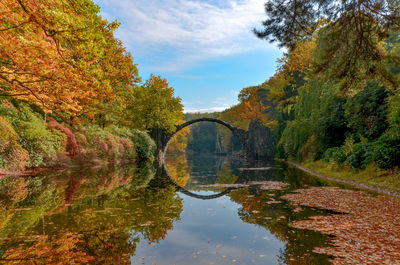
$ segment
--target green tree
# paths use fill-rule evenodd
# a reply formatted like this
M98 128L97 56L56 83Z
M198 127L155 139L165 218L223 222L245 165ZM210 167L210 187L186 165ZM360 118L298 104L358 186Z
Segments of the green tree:
M349 99L346 105L346 117L348 121L348 125L356 137L362 136L371 140L377 138L388 129L389 125L387 119L388 107L386 102L388 94L385 88L374 83L370 83L365 89L354 96L353 98Z
M161 129L169 132L173 132L175 128L183 119L183 106L179 97L174 97L174 90L167 81L159 76L151 75L150 79L142 86L132 88L131 92L128 97L128 102L123 121L130 127L142 130L152 131L154 130Z
M398 31L400 27L400 9L398 1L389 1L345 0L341 1L327 0L315 0L311 1L299 0L286 1L282 0L266 2L265 9L268 19L263 22L264 30L255 30L256 35L260 38L279 42L280 46L288 47L291 52L298 44L318 34L318 52L315 57L313 69L315 73L323 73L327 78L339 80L342 90L354 94L354 90L362 90L368 79L378 79L393 88L397 87L398 80L385 65L389 61L398 66L400 60L400 56L387 52L383 47L384 41L388 38L391 31Z
M376 26L379 34L383 36L387 35L390 29L396 28L400 28L400 7L398 1L393 1L381 0L377 1L359 0L344 0L340 1L330 0L268 0L265 4L265 9L268 19L263 22L264 30L259 31L255 29L254 31L259 38L266 39L272 42L278 41L281 46L292 48L295 47L298 41L301 41L312 36L315 31L319 28L322 20L330 21L335 25L345 28L349 25L355 26L357 42L363 45L369 45L365 40L368 35L370 28L366 20L373 22Z

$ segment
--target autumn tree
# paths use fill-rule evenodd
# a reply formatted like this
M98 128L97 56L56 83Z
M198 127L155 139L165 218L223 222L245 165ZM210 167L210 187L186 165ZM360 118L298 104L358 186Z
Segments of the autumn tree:
M100 8L90 0L74 0L70 1L52 0L5 0L0 3L0 96L26 100L31 103L39 106L47 112L52 112L77 115L99 104L104 99L112 100L127 85L133 85L137 79L137 68L133 63L131 55L127 53L121 42L113 37L113 33L119 25L117 22L108 22L99 16Z
M129 97L126 111L123 122L130 127L150 131L160 129L170 132L175 131L175 126L181 123L183 118L183 106L179 97L174 97L174 89L169 84L167 80L158 76L152 75L146 83L142 86L132 88Z
M251 121L257 120L265 124L269 123L268 122L268 118L266 112L267 109L271 107L263 104L260 92L263 89L259 89L263 86L255 86L251 87L247 87L242 89L238 95L238 99L240 103L232 107L221 113L219 117L223 120L228 122L239 128L247 129Z

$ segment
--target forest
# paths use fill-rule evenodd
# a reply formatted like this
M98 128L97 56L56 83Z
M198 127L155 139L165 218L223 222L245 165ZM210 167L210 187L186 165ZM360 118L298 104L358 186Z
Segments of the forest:
M116 21L110 22L98 15L101 9L90 0L62 1L14 1L8 0L1 3L0 82L0 165L2 172L18 172L28 168L147 159L153 156L156 147L149 135L160 129L172 132L177 125L195 117L206 116L222 119L239 128L247 129L252 121L261 122L273 132L276 143L276 158L295 161L330 171L367 171L380 175L397 175L400 162L400 94L398 89L400 69L399 7L397 3L354 1L266 1L265 8L267 17L261 30L254 29L255 36L276 43L285 50L275 74L262 84L243 88L238 97L239 103L220 113L183 114L183 105L166 79L153 75L143 82L132 56L113 34L120 24ZM171 146L172 150L226 153L237 152L241 146L226 128L212 124L200 124L179 133Z
M17 1L9 0L0 2L0 173L17 173L31 168L46 167L62 167L74 165L99 164L106 162L121 162L153 158L155 148L155 144L148 134L153 128L162 127L169 131L183 119L183 108L180 98L174 97L174 90L165 78L153 75L146 81L142 81L132 57L120 40L114 37L114 33L120 24L116 21L110 22L98 15L101 9L90 0L64 1L59 0L45 1Z
M180 83L172 78L150 73L145 81L139 74L138 56L117 37L120 22L106 20L107 12L92 0L1 0L0 5L0 263L9 264L263 264L398 264L400 257L400 28L400 2L380 0L265 0L263 20L253 31L246 29L255 43L271 42L283 52L274 74L257 84L242 88L234 105L220 112L183 113L189 104L174 94ZM245 11L246 19L234 17L234 26L243 29L241 21L254 20L250 5L260 1L232 0L225 6L218 6L225 1L170 0L169 5L182 7L182 14L193 19L193 25L178 28L193 39L199 25L210 25L201 19L212 13L215 18L233 26L231 21L218 15ZM163 0L151 1L131 0L132 6L144 4L156 10L157 24L178 19L178 13L157 9ZM213 118L215 123L202 121L176 132L178 125L199 118ZM257 152L264 154L263 159L246 155ZM145 24L150 13L140 13ZM108 1L118 10L117 1ZM174 46L186 46L184 40ZM198 79L198 75L190 75L190 80Z
M275 74L265 82L259 85L243 88L239 95L240 103L219 114L220 118L242 128L247 128L252 120L258 120L270 128L277 142L276 153L277 158L300 162L323 172L347 172L360 173L375 176L398 176L400 161L400 95L399 88L400 66L400 19L398 2L374 1L267 1L265 8L268 19L264 21L262 30L254 29L255 34L261 39L276 42L287 51L279 61L279 66ZM297 9L292 8L297 3Z

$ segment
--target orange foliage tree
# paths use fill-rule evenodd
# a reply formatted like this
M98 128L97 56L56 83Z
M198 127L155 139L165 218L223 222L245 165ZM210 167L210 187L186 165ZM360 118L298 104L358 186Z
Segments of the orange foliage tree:
M133 62L131 55L127 53L121 42L113 37L113 33L118 26L116 22L109 23L98 15L100 8L90 0L73 0L69 1L53 0L5 0L0 2L0 95L26 100L41 107L44 111L77 115L82 112L84 107L95 106L105 98L112 99L116 97L120 89L137 81L137 69Z
M313 39L298 42L295 47L288 52L289 53L279 60L280 64L281 64L276 74L267 81L266 84L269 89L269 94L268 98L277 104L278 109L282 110L286 108L286 112L290 112L292 107L296 101L298 83L299 84L305 83L299 80L311 73L314 59L314 54L316 47L316 41L314 37Z
M252 120L257 120L263 123L267 123L267 118L264 112L268 107L264 106L257 92L259 88L258 86L244 88L240 93L238 97L240 101L239 104L232 107L225 111L220 114L220 118L230 123L239 128L247 129L249 125Z

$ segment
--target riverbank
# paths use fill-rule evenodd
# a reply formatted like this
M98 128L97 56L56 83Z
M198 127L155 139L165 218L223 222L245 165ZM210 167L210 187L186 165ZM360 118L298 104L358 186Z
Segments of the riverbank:
M391 171L383 170L379 170L375 168L368 167L364 170L358 170L356 171L350 168L344 167L339 167L330 163L320 161L304 162L300 164L289 161L285 161L290 165L317 177L350 185L360 188L400 198L400 172L395 170Z
M155 143L146 132L135 129L114 125L104 126L88 121L75 124L68 124L58 117L45 115L39 110L24 102L19 102L14 104L0 105L0 176L34 175L41 172L80 167L102 165L136 161L153 157L156 147Z
M88 168L88 167L93 168L110 165L124 165L141 162L142 161L151 160L149 159L138 159L134 160L102 161L97 160L95 161L87 161L86 163L76 164L69 164L59 165L48 167L41 167L29 168L22 171L8 171L0 168L0 179L6 177L34 176L45 173L54 172L61 172L69 169L73 169Z

